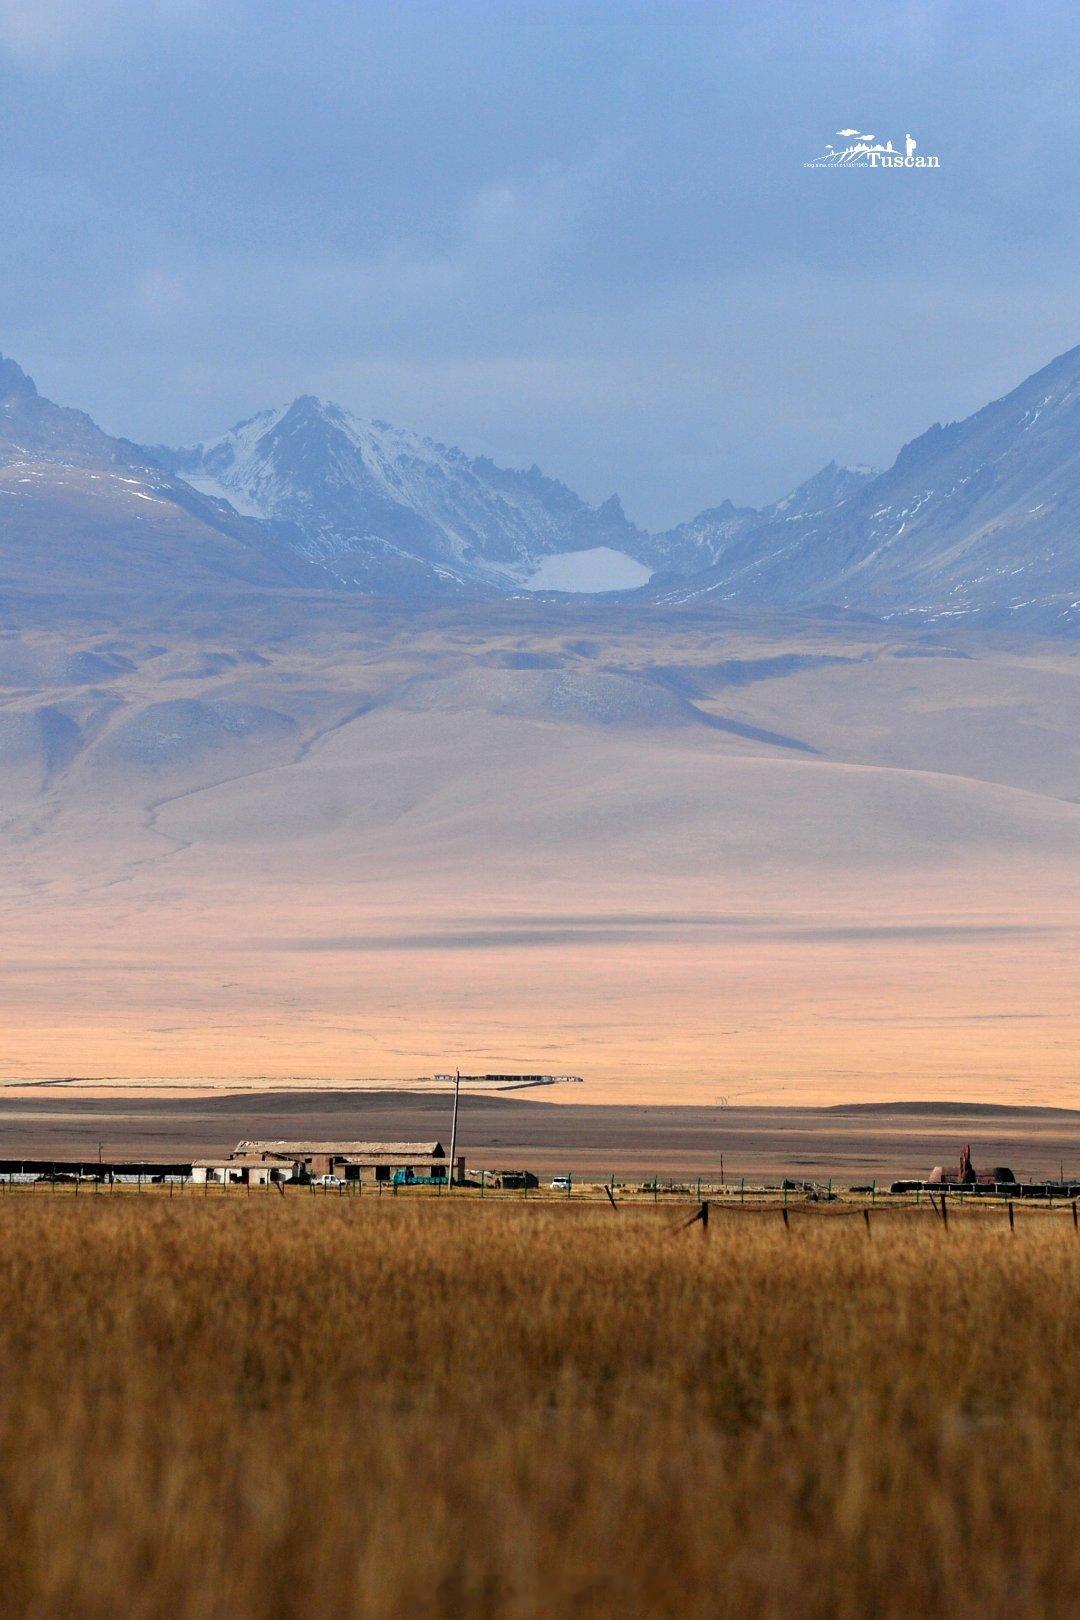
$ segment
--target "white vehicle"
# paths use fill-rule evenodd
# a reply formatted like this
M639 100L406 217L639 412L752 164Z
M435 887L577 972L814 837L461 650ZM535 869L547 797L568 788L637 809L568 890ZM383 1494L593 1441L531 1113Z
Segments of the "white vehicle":
M572 1177L569 1175L560 1175L553 1178L550 1183L550 1188L553 1190L567 1192L571 1190L572 1184Z
M339 1187L344 1184L342 1178L330 1173L326 1173L316 1178L314 1183L316 1186L331 1187Z

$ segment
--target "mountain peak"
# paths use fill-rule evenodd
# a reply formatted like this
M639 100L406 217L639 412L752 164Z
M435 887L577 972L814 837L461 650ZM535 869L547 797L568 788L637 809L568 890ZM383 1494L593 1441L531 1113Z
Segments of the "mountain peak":
M348 585L417 593L478 591L486 595L528 589L541 559L604 550L632 553L643 538L626 517L617 495L595 509L534 465L526 471L509 469L379 419L362 419L333 403L303 393L289 404L248 419L211 444L184 451L156 450L157 459L204 494L230 502L240 514L288 525L295 549Z
M310 394L303 394L295 397L287 408L286 414L292 413L321 415L337 408L332 406L327 407L317 396Z
M834 607L932 622L1019 623L1074 633L1080 621L1080 556L1074 515L1080 484L1080 349L1074 348L965 420L936 424L904 446L891 468L872 478L866 469L829 466L735 533L716 523L690 536L698 545L674 553L683 573L698 572L686 587L659 586L663 602L698 601L710 591L726 603ZM712 557L706 577L697 559Z
M877 475L876 469L864 466L842 466L832 459L829 463L767 510L791 518L833 507L853 495Z
M614 493L597 508L598 517L609 520L621 526L629 524L620 498L618 493Z
M512 470L380 420L367 420L309 393L239 424L214 443L191 451L155 452L156 458L204 494L231 503L241 515L276 523L289 546L345 586L409 596L454 592L502 594L543 587L576 590L582 574L564 560L613 550L666 576L648 588L663 601L698 600L715 591L718 600L749 605L834 605L862 612L955 616L1024 613L1028 622L1075 623L1078 597L1074 506L1080 486L1075 448L1080 430L1080 352L1077 347L962 423L937 424L908 444L888 471L831 461L779 500L759 510L725 501L664 534L646 535L628 521L616 496L594 507L534 465Z
M33 381L14 360L0 354L0 400L17 397L27 398L37 396L37 390Z

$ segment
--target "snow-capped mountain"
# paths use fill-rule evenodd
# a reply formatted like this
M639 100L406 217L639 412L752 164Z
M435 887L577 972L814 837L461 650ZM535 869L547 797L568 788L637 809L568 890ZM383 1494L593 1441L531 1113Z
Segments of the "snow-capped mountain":
M936 426L907 445L887 472L830 464L782 499L760 510L724 503L663 534L646 534L628 521L616 496L596 508L536 469L508 470L381 421L365 421L308 396L245 421L218 440L191 450L146 449L104 433L83 413L48 402L14 362L0 357L0 588L55 599L107 592L212 593L223 588L357 590L417 603L450 593L481 598L529 591L583 595L620 590L641 607L711 602L750 609L838 607L876 616L1007 624L1051 631L1080 632L1080 354L1077 347L964 422Z
M585 590L643 585L651 570L634 559L646 538L627 521L617 496L595 509L535 467L514 472L378 420L362 420L339 407L304 395L287 406L260 413L209 444L190 450L150 452L205 494L228 500L239 513L274 521L303 555L349 587L427 593L440 589L498 592L528 588L558 588L561 577L586 581ZM550 566L554 558L569 560L564 568Z
M684 550L668 566L694 575L682 582L658 577L649 590L667 603L716 599L730 604L800 606L831 604L877 615L1024 625L1042 629L1080 629L1080 346L1064 354L1009 394L961 422L934 426L902 449L893 467L823 504L794 497L736 523L729 515L704 534L704 546L715 554L705 570L694 570Z

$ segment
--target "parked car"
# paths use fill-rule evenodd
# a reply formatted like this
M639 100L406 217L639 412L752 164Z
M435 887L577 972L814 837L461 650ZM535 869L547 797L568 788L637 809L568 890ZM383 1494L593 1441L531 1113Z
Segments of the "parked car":
M571 1190L572 1184L572 1177L569 1175L561 1175L551 1178L550 1187L553 1190L567 1192Z
M343 1186L343 1179L334 1174L326 1173L315 1179L315 1185L330 1188Z

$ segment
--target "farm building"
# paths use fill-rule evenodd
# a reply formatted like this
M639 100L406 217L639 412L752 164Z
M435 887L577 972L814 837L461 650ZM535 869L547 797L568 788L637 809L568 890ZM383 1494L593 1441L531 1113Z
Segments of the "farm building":
M194 1184L251 1185L263 1186L273 1182L284 1182L294 1178L295 1166L291 1160L268 1156L236 1153L228 1158L206 1158L193 1161L191 1169L191 1179Z
M448 1160L445 1148L440 1142L340 1142L289 1140L249 1140L238 1143L229 1163L287 1165L298 1179L316 1179L325 1175L335 1175L346 1181L390 1182L396 1179L446 1182L448 1175ZM459 1160L459 1180L463 1164Z
M929 1184L934 1186L961 1187L1012 1185L1017 1181L1011 1167L998 1166L987 1172L977 1172L972 1161L970 1143L961 1150L958 1171L942 1165L934 1165L929 1177Z
M185 1162L168 1161L104 1160L96 1157L92 1159L0 1159L0 1178L8 1183L64 1180L89 1181L107 1184L146 1184L184 1182L190 1177L191 1165Z
M1074 1199L1080 1196L1080 1180L1066 1179L1020 1182L1010 1166L997 1166L981 1173L974 1168L969 1144L965 1145L960 1154L958 1168L935 1165L926 1180L905 1179L892 1182L890 1192L901 1193L925 1189L943 1193L1004 1194L1010 1197L1034 1197L1043 1198L1066 1197Z

